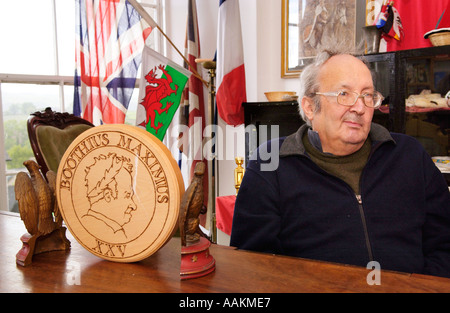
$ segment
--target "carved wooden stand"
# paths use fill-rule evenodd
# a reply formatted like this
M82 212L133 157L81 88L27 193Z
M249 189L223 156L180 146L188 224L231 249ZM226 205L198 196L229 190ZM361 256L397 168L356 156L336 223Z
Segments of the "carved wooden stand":
M209 252L209 248L211 244L205 237L201 237L199 242L195 244L186 246L182 246L181 251L181 265L180 274L181 280L183 280L201 277L207 275L215 270L215 260Z
M16 263L21 266L26 266L32 263L32 259L33 255L39 254L45 252L58 251L65 250L69 250L71 245L70 241L65 237L66 227L61 227L56 229L48 235L40 236L42 235L32 235L28 233L24 234L20 239L24 245L22 247L16 255Z

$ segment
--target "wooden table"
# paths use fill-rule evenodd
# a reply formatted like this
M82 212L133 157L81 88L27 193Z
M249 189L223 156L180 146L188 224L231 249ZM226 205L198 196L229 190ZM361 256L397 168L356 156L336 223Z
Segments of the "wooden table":
M115 263L98 258L87 251L67 232L71 245L71 250L66 252L52 252L34 256L32 265L25 267L16 265L15 256L21 247L20 237L26 230L17 214L0 212L0 292L148 292L175 293L184 292L207 293L262 293L327 292L450 292L450 279L414 274L381 271L381 285L368 285L366 279L371 270L363 268L282 256L237 250L229 246L212 245L210 251L216 261L216 270L208 276L192 280L180 281L179 271L180 267L180 238L173 238L160 250L145 260L135 263Z

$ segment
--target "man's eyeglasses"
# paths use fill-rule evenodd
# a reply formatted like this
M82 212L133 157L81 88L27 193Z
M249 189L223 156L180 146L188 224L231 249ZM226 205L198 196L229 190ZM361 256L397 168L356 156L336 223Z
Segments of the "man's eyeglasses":
M359 94L355 92L349 91L338 91L336 92L316 92L315 95L332 96L337 97L337 103L346 106L353 106L357 102L358 98L362 98L364 103L367 107L376 109L380 107L382 102L384 98L380 92L376 91L367 93Z

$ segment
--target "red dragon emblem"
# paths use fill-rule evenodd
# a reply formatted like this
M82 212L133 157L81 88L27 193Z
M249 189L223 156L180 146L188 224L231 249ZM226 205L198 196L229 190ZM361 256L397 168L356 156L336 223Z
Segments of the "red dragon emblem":
M139 125L145 127L151 120L151 127L155 129L155 133L157 133L158 129L164 125L158 122L156 126L155 121L156 113L160 114L167 111L173 104L173 102L167 102L165 108L162 108L163 104L162 105L161 100L172 94L177 92L179 86L175 85L175 89L171 89L170 85L172 82L172 78L165 69L163 65L159 65L150 71L145 77L148 83L145 89L145 97L141 103L144 107L146 111L146 120ZM166 77L166 79L156 77L156 72L158 68L161 70Z

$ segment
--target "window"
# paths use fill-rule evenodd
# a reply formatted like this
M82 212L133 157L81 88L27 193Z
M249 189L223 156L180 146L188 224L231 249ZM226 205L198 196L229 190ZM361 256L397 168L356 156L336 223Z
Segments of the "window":
M31 113L50 107L56 111L72 113L73 109L73 79L75 64L75 8L74 1L70 2L66 0L23 0L19 1L0 1L0 32L3 44L0 50L0 113L0 171L0 210L7 211L18 211L17 203L15 199L14 184L16 174L21 171L26 171L23 166L24 161L34 157L29 143L26 122ZM157 23L161 24L163 0L140 0L141 4ZM138 91L134 91L125 123L134 124L136 112ZM160 51L162 46L159 32L153 31L148 42L153 49Z

